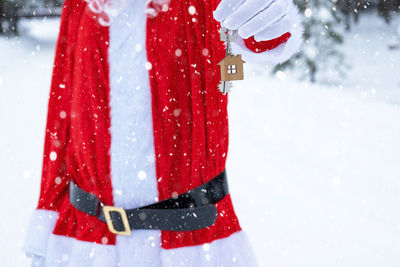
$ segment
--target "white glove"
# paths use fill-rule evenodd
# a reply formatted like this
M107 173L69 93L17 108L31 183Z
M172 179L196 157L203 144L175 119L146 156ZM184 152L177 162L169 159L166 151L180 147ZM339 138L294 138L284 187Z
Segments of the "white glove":
M254 35L255 41L261 41L270 40L279 37L290 30L292 22L287 14L292 5L292 0L222 0L213 14L215 19L220 22L222 27L233 30L237 30L240 37L246 39Z

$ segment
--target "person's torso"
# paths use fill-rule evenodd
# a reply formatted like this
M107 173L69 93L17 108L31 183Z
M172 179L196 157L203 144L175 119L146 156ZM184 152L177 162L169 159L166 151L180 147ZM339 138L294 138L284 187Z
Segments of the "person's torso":
M77 41L71 47L74 51L69 134L66 156L66 166L68 174L81 188L98 196L104 204L130 208L145 205L183 193L208 181L224 170L227 154L228 142L227 98L218 91L219 73L217 64L225 55L224 45L219 41L218 24L211 16L219 1L189 1L171 0L168 12L161 12L156 18L148 19L144 12L146 0L130 1L107 28L99 24L97 15L86 7L80 20ZM208 228L190 232L162 232L163 247L168 248L199 244L223 237L240 229L229 195L217 204L219 215L215 224ZM78 239L100 243L105 235L111 244L116 241L105 225L98 225L97 220L75 210L66 200L54 233L77 237ZM68 223L65 218L72 220L74 224Z

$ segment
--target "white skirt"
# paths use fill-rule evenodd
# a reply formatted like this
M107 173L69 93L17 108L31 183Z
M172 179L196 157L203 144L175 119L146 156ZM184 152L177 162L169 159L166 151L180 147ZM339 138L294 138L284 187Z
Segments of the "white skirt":
M160 237L161 232L157 230L134 230L130 236L117 236L116 245L106 245L77 240L74 238L52 234L57 217L57 212L45 210L36 210L33 215L24 246L25 253L32 258L32 266L43 267L132 267L136 266L155 267L176 267L180 266L191 267L252 267L257 266L256 259L245 233L241 230L225 238L201 245L184 247L172 249L162 249Z

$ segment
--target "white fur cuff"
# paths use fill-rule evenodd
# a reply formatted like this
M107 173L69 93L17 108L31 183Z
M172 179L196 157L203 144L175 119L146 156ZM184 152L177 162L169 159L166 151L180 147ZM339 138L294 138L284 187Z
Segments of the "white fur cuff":
M49 238L52 233L58 216L58 212L47 210L38 209L33 212L27 232L24 244L23 249L28 257L33 257L33 255L42 256L46 256L47 245Z

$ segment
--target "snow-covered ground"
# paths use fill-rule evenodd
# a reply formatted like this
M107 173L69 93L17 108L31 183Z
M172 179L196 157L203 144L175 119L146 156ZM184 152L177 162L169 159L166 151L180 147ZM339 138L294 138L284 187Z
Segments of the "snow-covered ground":
M295 81L288 73L281 73L275 77L270 77L268 67L247 64L246 81L236 83L230 97L230 148L228 160L228 172L233 201L243 228L247 231L262 266L293 267L322 267L337 266L400 267L400 50L388 50L388 44L394 41L395 27L386 25L380 20L371 16L363 18L360 25L347 34L344 49L353 68L341 86L328 87ZM0 161L1 172L0 203L0 250L1 266L13 267L28 266L29 261L20 250L30 214L36 205L39 188L47 101L58 21L52 20L47 22L33 21L24 24L25 33L19 38L0 38Z

